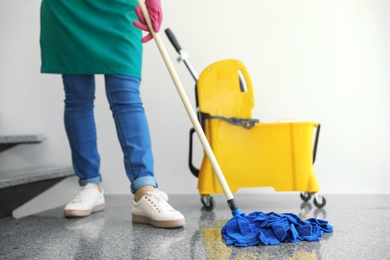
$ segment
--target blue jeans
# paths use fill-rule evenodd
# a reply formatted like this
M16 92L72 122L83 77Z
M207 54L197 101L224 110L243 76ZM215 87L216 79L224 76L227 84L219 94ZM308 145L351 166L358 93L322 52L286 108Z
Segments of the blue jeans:
M154 176L154 164L149 130L139 91L140 81L138 78L120 75L105 75L106 96L109 102L115 123L117 134L124 156L124 163L126 172L131 184L131 192L134 193L138 188L150 185L156 187L158 186ZM79 185L84 186L88 183L100 183L102 179L100 171L100 158L97 147L96 127L94 117L95 81L94 75L62 75L65 93L65 105L64 120L66 132L69 140L71 150L73 166L76 174L79 178Z

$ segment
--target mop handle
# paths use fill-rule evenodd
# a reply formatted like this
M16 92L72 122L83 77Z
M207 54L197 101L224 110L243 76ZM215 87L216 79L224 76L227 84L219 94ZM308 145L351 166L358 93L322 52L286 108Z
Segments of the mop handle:
M233 195L220 168L220 167L211 148L200 124L189 100L174 67L173 66L162 41L158 33L154 32L151 23L150 17L146 6L143 0L138 0L139 6L141 7L144 17L156 43L167 67L178 92L195 129L198 136L200 140L204 150L208 158L225 195L226 199L230 201L234 199Z

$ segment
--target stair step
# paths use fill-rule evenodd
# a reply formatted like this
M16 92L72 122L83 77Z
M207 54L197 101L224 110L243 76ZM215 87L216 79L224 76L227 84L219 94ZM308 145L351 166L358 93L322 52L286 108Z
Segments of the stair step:
M21 144L40 143L46 139L46 137L38 134L39 135L8 135L0 136L0 152L1 152L10 148L16 145Z
M74 172L72 167L64 166L40 166L38 167L34 167L0 172L0 218L8 217L12 216L12 211L62 180L70 176L74 176Z
M74 174L72 167L66 166L67 167L61 166L37 166L39 167L34 167L0 172L0 189L2 188L19 185L36 182L44 180L54 179L59 178L73 176Z

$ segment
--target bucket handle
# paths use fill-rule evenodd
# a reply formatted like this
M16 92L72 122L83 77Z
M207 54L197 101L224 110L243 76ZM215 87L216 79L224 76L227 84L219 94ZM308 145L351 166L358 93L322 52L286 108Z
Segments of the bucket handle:
M317 127L316 133L313 149L313 165L316 159L317 150L318 146L319 137L321 125L319 124L317 124L316 129Z

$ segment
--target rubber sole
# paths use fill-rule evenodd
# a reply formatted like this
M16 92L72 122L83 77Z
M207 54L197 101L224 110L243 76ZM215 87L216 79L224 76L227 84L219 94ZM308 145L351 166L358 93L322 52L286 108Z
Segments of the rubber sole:
M85 217L90 215L95 212L102 211L105 209L105 204L101 204L94 207L90 210L64 210L64 216L67 217Z
M179 228L184 226L185 224L185 219L174 220L164 221L159 221L148 218L147 217L138 215L132 214L132 221L135 223L146 224L151 225L155 227L164 228Z

